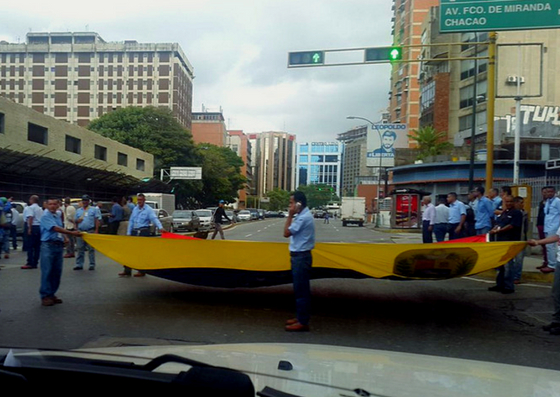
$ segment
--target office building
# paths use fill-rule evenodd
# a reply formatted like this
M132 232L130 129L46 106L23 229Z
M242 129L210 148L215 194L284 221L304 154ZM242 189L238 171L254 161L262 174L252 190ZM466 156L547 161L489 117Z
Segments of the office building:
M344 144L337 142L306 142L297 144L297 151L296 184L295 186L323 184L331 186L335 194L340 197L340 189L342 177L342 156Z
M238 200L234 205L235 209L244 209L247 205L247 196L251 194L252 176L250 163L251 161L252 148L248 136L241 130L232 130L227 132L228 135L227 140L227 146L239 156L243 161L243 165L241 168L241 174L247 178L247 182L246 187L238 191Z
M76 32L72 33L28 33L24 44L0 42L0 95L40 112L71 123L86 127L90 121L119 108L131 106L152 106L170 108L177 121L187 129L191 129L193 67L177 43L139 43L133 40L121 42L107 42L94 32Z
M251 158L251 167L253 179L252 188L253 195L259 198L266 197L266 193L276 188L291 191L295 189L295 166L296 144L296 136L285 132L263 132L257 133L249 134L249 139L252 147Z
M202 112L193 112L192 132L193 140L197 143L209 143L218 146L223 147L227 145L228 135L224 117L222 111L207 111L204 107Z
M367 168L367 140L368 126L363 125L338 135L337 140L342 144L344 148L342 160L342 171L341 192L342 196L353 196L359 183L360 177L373 176L373 168Z

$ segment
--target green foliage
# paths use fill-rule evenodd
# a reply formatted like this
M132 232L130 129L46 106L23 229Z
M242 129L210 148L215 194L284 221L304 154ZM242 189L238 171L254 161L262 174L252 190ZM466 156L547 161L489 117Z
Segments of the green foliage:
M333 188L331 186L324 184L317 184L313 185L303 185L298 188L298 190L303 192L306 196L307 200L307 204L309 208L316 208L324 206L334 201L338 201L339 199L336 195Z
M126 107L104 115L90 123L89 129L107 137L149 153L154 156L154 171L157 176L161 170L174 166L190 167L202 167L202 181L173 181L174 193L177 198L177 202L192 208L202 206L215 206L220 199L231 203L238 197L237 191L243 187L247 179L240 173L243 160L228 148L207 144L195 145L191 133L179 124L174 118L171 110L167 109L151 107Z
M423 160L427 157L443 154L451 150L454 146L449 142L447 140L447 136L445 132L438 132L431 126L421 127L419 130L413 130L413 134L407 136L417 142L419 151L417 158L419 160Z
M273 211L278 211L287 209L289 205L290 196L290 192L279 188L275 188L274 190L268 192L267 195L270 201L269 202L268 208Z

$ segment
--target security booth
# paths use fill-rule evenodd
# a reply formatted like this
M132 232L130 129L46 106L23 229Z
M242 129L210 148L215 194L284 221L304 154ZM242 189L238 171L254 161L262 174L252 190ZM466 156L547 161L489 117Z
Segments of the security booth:
M422 227L421 214L421 206L422 198L430 193L414 189L403 188L394 190L391 192L393 208L392 207L391 226L392 228L403 229L419 229Z

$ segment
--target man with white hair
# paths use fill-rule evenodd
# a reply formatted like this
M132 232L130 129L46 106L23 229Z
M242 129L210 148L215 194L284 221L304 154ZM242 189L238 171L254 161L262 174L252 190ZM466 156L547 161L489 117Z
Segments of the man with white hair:
M422 233L423 243L433 243L433 238L432 234L434 226L436 216L436 212L435 207L431 202L431 196L424 196L422 200L422 204L425 208L422 217Z

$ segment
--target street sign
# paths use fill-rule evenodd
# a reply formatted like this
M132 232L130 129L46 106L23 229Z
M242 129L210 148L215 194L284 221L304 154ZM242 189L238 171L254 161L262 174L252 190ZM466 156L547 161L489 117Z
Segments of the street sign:
M169 176L171 179L186 180L198 180L202 179L202 167L171 167L169 172Z
M402 48L398 46L391 47L385 47L365 48L365 58L364 62L369 63L382 63L388 62L398 61L402 59Z
M319 66L324 64L324 51L307 51L303 52L290 52L288 58L288 67L291 67L301 65L315 65Z
M488 31L521 30L556 28L560 27L560 0L441 0L440 11L440 29L441 33Z

